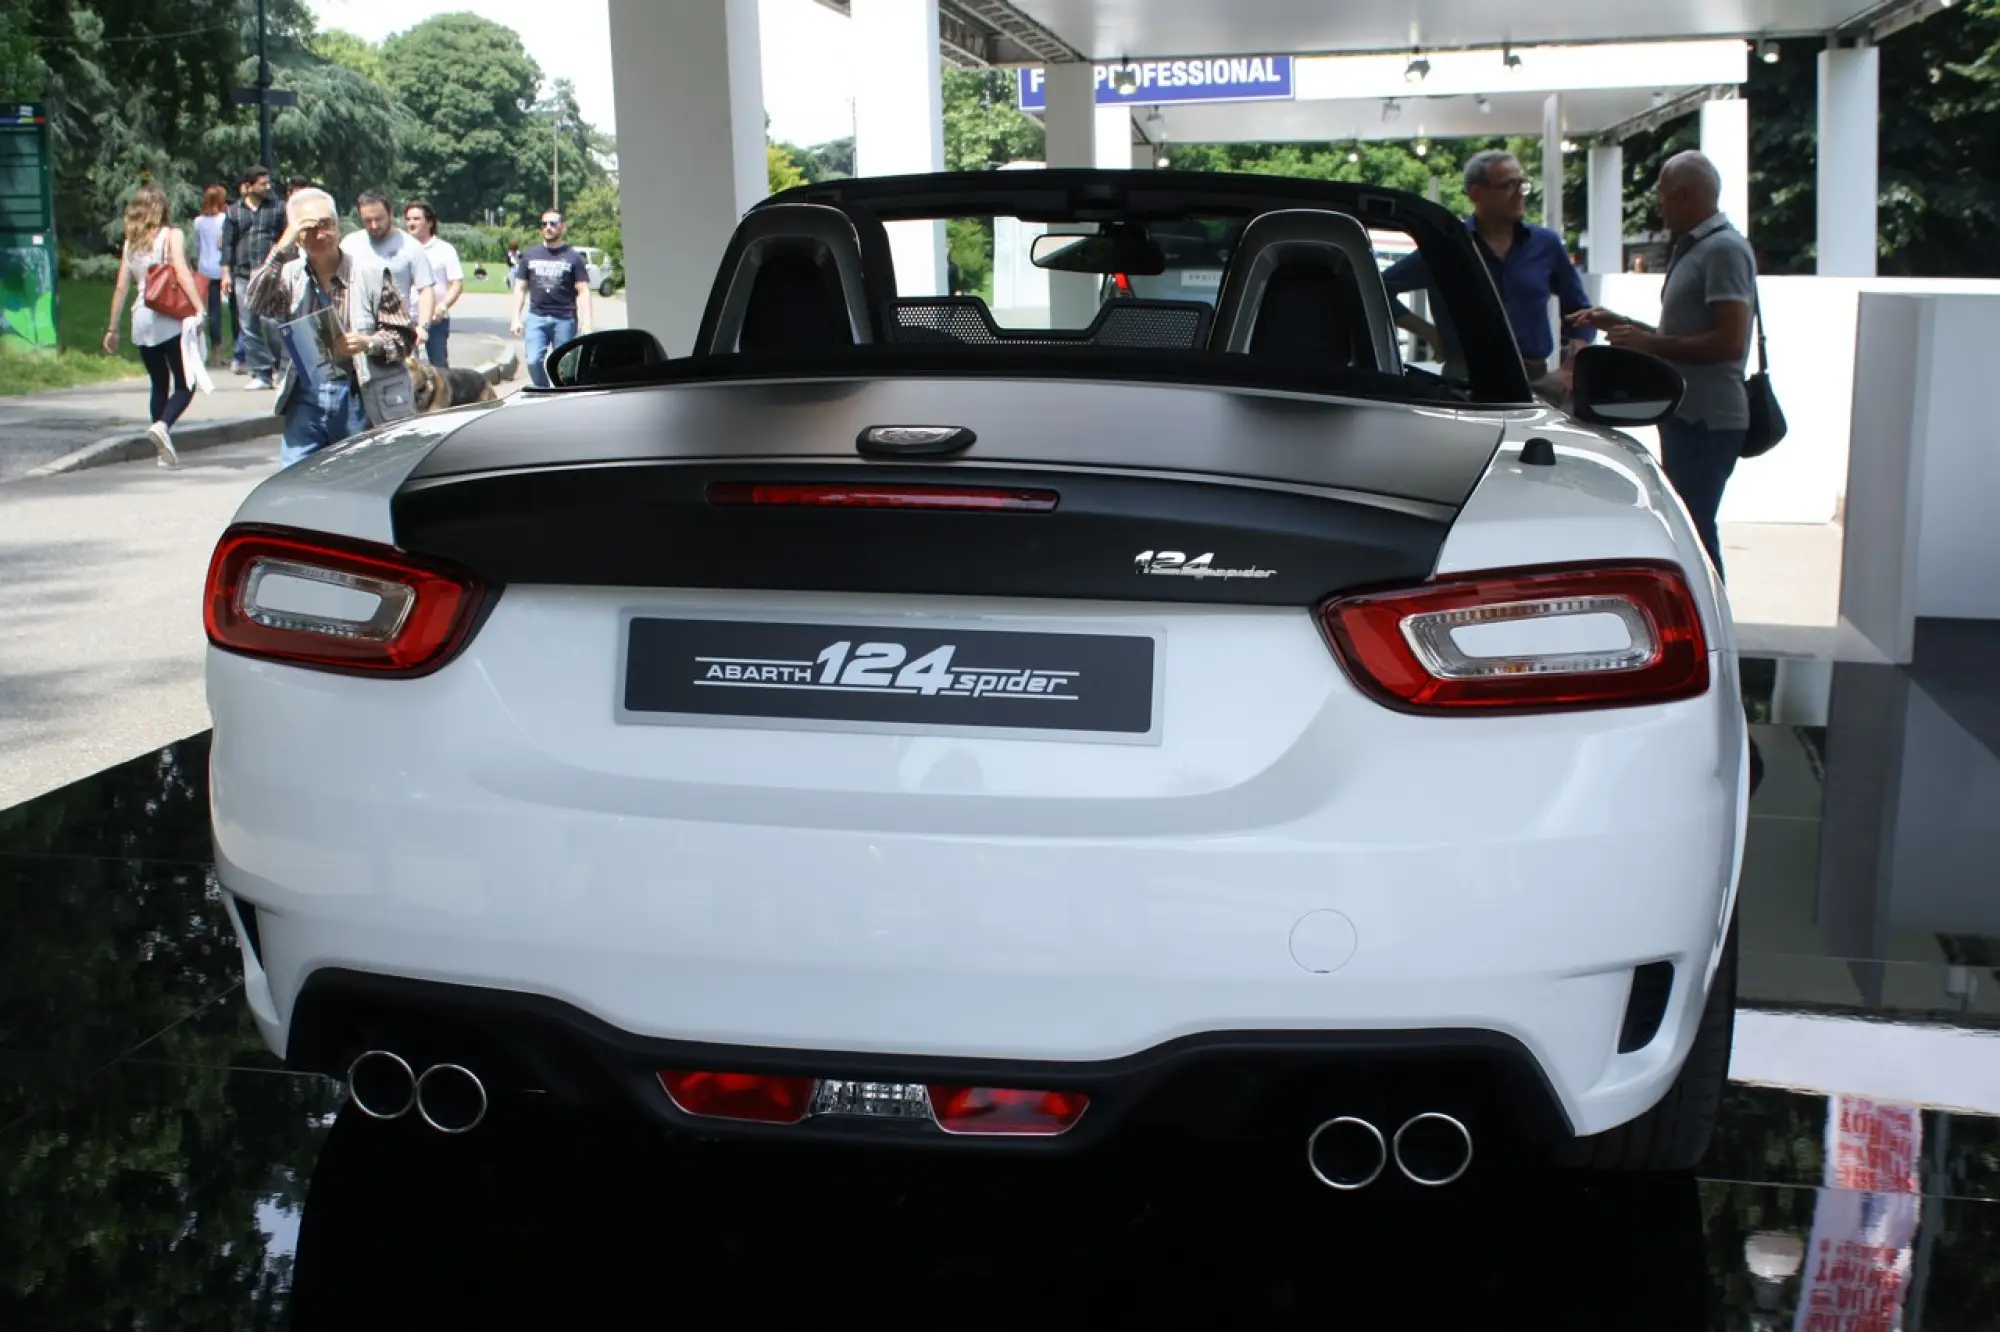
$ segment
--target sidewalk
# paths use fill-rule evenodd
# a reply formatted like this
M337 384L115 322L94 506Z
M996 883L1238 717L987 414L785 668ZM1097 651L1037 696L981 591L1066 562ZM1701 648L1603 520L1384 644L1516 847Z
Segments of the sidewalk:
M145 430L150 420L150 382L143 377L35 395L0 397L0 483L8 482L104 439ZM176 429L253 418L240 438L279 433L271 391L246 389L250 379L225 369L210 369L214 393L197 393ZM508 344L500 338L471 333L454 344L455 360L470 364L500 359ZM254 418L268 419L269 431L255 429Z

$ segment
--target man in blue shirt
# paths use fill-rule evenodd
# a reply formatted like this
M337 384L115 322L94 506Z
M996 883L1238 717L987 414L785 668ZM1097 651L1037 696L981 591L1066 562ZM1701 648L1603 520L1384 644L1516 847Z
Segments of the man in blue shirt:
M1489 268L1504 305L1530 380L1540 381L1557 368L1555 337L1546 308L1549 296L1557 297L1564 318L1591 305L1561 237L1555 231L1525 222L1528 181L1516 157L1501 150L1487 150L1475 154L1465 163L1463 180L1474 210L1466 224ZM1429 278L1421 254L1411 254L1384 271L1385 284L1391 296L1428 286ZM1434 343L1450 340L1449 329L1440 336L1409 315L1398 320ZM1578 342L1590 340L1590 329L1576 329L1571 334Z

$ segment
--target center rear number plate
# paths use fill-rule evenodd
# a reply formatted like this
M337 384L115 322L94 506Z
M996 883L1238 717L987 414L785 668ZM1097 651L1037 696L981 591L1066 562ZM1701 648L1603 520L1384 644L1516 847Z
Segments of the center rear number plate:
M667 723L729 718L759 725L932 734L962 731L1061 734L1085 738L1145 741L1156 737L1157 634L1107 634L630 616L629 620L618 720Z

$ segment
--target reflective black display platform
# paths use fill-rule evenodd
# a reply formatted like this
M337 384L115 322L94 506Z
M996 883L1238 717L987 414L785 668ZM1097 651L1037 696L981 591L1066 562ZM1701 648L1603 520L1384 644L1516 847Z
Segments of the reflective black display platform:
M1580 1176L1481 1158L1460 1185L1427 1191L1400 1182L1340 1196L1311 1183L1299 1151L1268 1159L1156 1144L1076 1162L913 1157L675 1142L629 1123L515 1109L459 1140L355 1116L331 1082L288 1073L264 1050L238 994L238 957L208 866L203 735L0 814L0 1330L93 1327L566 1327L629 1321L745 1325L1508 1327L1870 1331L2000 1327L2000 887L2000 636L1987 626L1925 625L1909 670L1785 660L1747 663L1745 695L1765 764L1744 865L1739 1033L1722 1128L1698 1176Z

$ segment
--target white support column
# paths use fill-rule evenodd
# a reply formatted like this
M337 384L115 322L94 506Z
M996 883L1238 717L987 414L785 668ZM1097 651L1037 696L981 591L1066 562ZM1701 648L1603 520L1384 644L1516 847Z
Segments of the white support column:
M1586 220L1586 271L1593 274L1614 274L1623 271L1623 159L1622 144L1592 146L1588 161L1588 208Z
M625 257L629 325L654 332L672 355L689 353L718 265L737 221L768 192L757 0L726 0L700 5L662 5L653 0L610 0L608 11L616 119L624 128L620 157L620 205L629 233L648 242L632 246ZM671 127L648 134L646 127Z
M1096 120L1094 67L1086 61L1050 64L1045 76L1046 104L1044 115L1047 165L1052 169L1096 166ZM1092 275L1051 272L1049 276L1050 327L1084 327L1094 317L1098 304L1098 279Z
M1093 164L1100 168L1126 170L1133 166L1132 140L1133 136L1132 113L1128 106L1113 105L1095 107L1093 119Z
M1700 148L1720 173L1722 184L1719 206L1739 232L1748 237L1752 231L1749 180L1748 101L1739 97L1703 102L1700 112Z
M854 73L857 176L899 175L941 171L944 166L938 9L936 0L852 0L850 7L856 68ZM946 291L945 223L941 221L890 223L888 229L899 292L903 296L943 295Z
M1873 46L1825 50L1818 56L1818 164L1817 273L1821 275L1875 276L1877 269L1879 51Z
M1541 183L1543 206L1543 225L1559 233L1564 229L1563 202L1564 162L1562 147L1561 94L1551 94L1545 99L1543 113L1543 179Z

